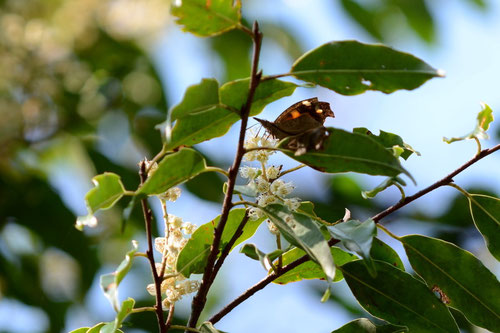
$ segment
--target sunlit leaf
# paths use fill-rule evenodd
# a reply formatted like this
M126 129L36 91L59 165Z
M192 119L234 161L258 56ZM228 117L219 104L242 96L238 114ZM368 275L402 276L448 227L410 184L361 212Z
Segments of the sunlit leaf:
M306 279L326 279L326 275L320 265L310 259L304 263L285 273L273 281L273 283L280 284L287 284L287 283L300 281ZM356 256L346 252L337 247L330 247L331 254L336 265L342 265L357 258ZM307 253L297 247L284 254L282 258L284 266L298 259ZM334 283L343 279L342 271L336 269L333 281Z
M172 1L172 14L177 17L176 23L182 25L184 30L200 36L213 36L237 27L241 19L241 4L240 0L188 0Z
M500 284L496 277L475 256L453 244L438 239L417 235L411 235L400 238L413 268L426 282L430 288L440 290L443 296L442 300L450 306L460 310L471 323L495 332L500 326Z
M476 138L479 139L488 139L489 137L487 133L490 123L494 120L493 116L493 112L491 108L486 103L481 103L482 110L478 113L476 120L476 126L472 132L463 136L459 137L453 137L449 139L445 137L443 139L447 144L457 141L461 141L463 140Z
M386 179L380 184L371 190L363 191L361 193L362 197L366 199L370 199L374 198L377 194L383 191L391 186L400 184L405 185L407 184L399 177L390 177Z
M339 328L330 333L393 333L406 332L409 330L405 327L388 324L382 325L376 325L372 323L369 319L364 318L360 318L352 321Z
M136 241L132 241L133 248L126 254L125 258L114 272L107 274L101 276L100 281L100 285L106 297L111 303L116 312L120 312L121 310L118 305L118 287L120 283L129 271L133 263L134 255L137 251L138 247L138 243ZM125 304L128 308L131 302Z
M157 169L150 175L141 187L136 191L136 195L153 195L163 193L170 188L193 178L199 174L206 171L207 166L203 157L200 153L192 149L184 148L177 152L165 156L158 165Z
M382 42L383 38L383 35L381 31L380 23L377 16L375 12L366 7L361 4L356 0L341 0L340 3L347 14L359 24L362 28L376 39Z
M226 332L218 330L213 326L213 324L207 321L203 323L202 324L199 328L199 331L202 333L226 333Z
M310 258L319 263L326 275L328 281L334 280L335 272L335 266L328 244L323 235L317 223L308 216L297 212L290 212L285 206L278 204L272 204L261 208L264 212L276 226L284 237L291 243L302 249L308 254Z
M328 229L331 235L335 238L341 241L344 246L349 250L359 254L364 260L369 270L370 274L377 275L370 254L373 238L376 236L377 232L376 226L374 220L369 219L364 222L353 220L336 224Z
M472 217L477 229L480 231L484 238L487 246L492 255L498 260L500 260L500 199L486 195L472 194L468 198Z
M381 45L372 45L360 43L356 41L341 41L339 42L330 42L308 52L301 57L293 64L291 72L299 79L326 87L344 95L354 95L362 93L368 90L376 90L386 93L390 93L400 89L413 90L432 78L440 76L439 72L421 60L409 54L397 51L391 48Z
M402 173L409 174L401 165L398 159L390 152L381 145L366 135L355 133L350 133L340 129L328 128L330 134L324 144L324 150L308 151L305 155L295 156L294 151L284 151L286 155L319 171L329 173L353 172L394 177Z
M215 226L219 223L220 216L217 216L215 219L198 227L186 244L180 253L176 265L177 271L188 277L192 274L199 274L203 273L211 246L213 242L213 234ZM239 208L230 211L221 239L220 247L221 251L227 244L235 232L245 215L245 209ZM244 227L241 235L236 241L231 250L244 241L253 236L258 227L264 220L264 217L254 221L248 220Z
M352 261L340 267L340 268L349 287L361 306L372 315L394 324L408 327L410 332L459 332L457 325L446 306L437 299L427 286L403 271L385 262L374 261L378 275L374 277L369 274L365 265L360 261Z
M100 333L114 333L121 327L123 322L127 316L131 313L133 309L135 304L135 300L131 298L128 298L122 302L120 309L116 316L115 320L113 322L109 323L101 329Z

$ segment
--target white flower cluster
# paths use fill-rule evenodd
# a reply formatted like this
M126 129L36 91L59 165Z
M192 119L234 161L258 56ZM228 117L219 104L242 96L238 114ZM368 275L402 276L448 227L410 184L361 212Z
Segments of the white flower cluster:
M274 151L270 150L253 150L245 155L245 160L252 161L256 160L261 162L262 168L257 168L248 166L244 166L239 169L241 177L249 180L249 185L253 185L257 193L257 203L261 208L273 203L283 203L290 211L294 211L298 209L300 205L300 198L286 198L294 189L294 185L290 182L285 182L278 178L281 171L281 167L265 165L269 157ZM253 136L245 141L245 149L261 147L274 147L278 140L262 137L257 137ZM263 217L265 213L259 208L253 207L249 209L248 213L251 220L256 220ZM274 234L278 234L279 232L275 225L271 221L267 221L269 230Z
M162 303L164 308L168 309L170 305L181 299L183 295L191 293L198 290L199 286L199 281L186 280L184 276L176 271L176 264L178 256L188 240L185 236L190 235L196 230L196 225L189 222L184 222L180 217L170 214L166 214L166 201L176 201L179 197L182 191L178 188L171 188L164 193L158 196L161 202L164 210L165 230L165 237L159 237L155 239L155 249L162 254L162 262L155 265L159 275L163 268L164 272L161 287L161 292L165 297ZM147 286L147 290L151 295L155 295L155 285L151 284Z
M278 140L270 136L265 136L259 137L254 135L250 135L250 137L245 141L244 146L245 149L253 149L261 147L270 148L275 148L278 142ZM258 161L265 164L268 160L270 155L271 155L276 151L272 150L268 150L262 149L264 150L252 150L248 152L244 155L244 159L248 161Z

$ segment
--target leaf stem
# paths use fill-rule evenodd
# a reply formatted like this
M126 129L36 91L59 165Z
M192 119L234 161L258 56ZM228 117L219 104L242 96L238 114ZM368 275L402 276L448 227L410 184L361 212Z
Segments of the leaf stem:
M141 307L139 308L135 308L131 310L131 313L139 313L149 311L153 312L156 311L155 307Z
M251 33L254 46L252 62L251 74L248 93L246 102L242 107L240 111L241 123L238 144L235 158L228 174L227 190L224 198L221 215L219 221L214 231L214 239L207 260L200 287L193 299L191 307L191 315L188 323L188 327L194 328L205 306L208 292L216 276L217 271L215 271L217 258L219 251L219 247L223 231L227 221L230 210L233 206L232 202L232 198L239 168L245 151L244 144L249 115L255 92L260 82L262 72L258 70L259 60L262 41L262 36L257 21L255 21ZM239 28L248 33L247 29Z
M146 253L150 264L154 282L155 286L155 293L156 301L155 310L160 333L166 333L166 328L164 320L164 316L162 306L161 290L161 286L162 278L159 276L157 271L153 253L152 234L152 213L148 206L147 198L143 198L141 202L145 223L146 235L148 246ZM139 173L141 181L141 184L144 184L148 177L146 165L146 160L142 160L140 164L140 169Z
M376 224L376 226L382 230L391 237L397 240L401 240L402 239L398 236L389 231L389 230L382 225L380 224Z
M205 171L217 172L222 174L227 177L229 177L229 173L225 170L221 168L212 166L207 166L205 169Z
M306 166L305 164L302 164L298 166L287 170L280 173L278 177L279 178L289 173L293 172L302 168Z

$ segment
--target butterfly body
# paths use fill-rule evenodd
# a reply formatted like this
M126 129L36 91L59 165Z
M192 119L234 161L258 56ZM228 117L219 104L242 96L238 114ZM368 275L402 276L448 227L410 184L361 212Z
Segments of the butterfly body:
M294 136L302 134L310 130L322 127L327 117L334 117L334 114L331 109L329 103L320 101L316 97L297 102L282 112L274 122L256 118L271 135L280 140L286 137Z

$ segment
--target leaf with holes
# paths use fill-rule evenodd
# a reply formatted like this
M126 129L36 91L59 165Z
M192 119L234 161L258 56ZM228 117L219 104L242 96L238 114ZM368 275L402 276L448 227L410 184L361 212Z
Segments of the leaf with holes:
M478 113L476 120L476 125L473 131L470 133L460 137L454 137L449 139L445 137L442 140L449 144L453 142L460 141L468 139L488 139L489 137L487 133L488 127L489 129L490 124L493 120L493 112L491 108L486 103L481 103L482 110Z
M183 26L183 30L201 36L213 36L235 28L239 25L241 18L241 0L182 0L182 1L172 1L172 14L177 17L176 23Z
M421 60L407 53L400 52L386 46L365 44L355 41L342 41L338 42L330 42L308 52L299 58L293 65L291 71L296 78L328 88L345 95L354 95L362 93L368 90L376 90L386 93L390 93L400 89L412 90L418 87L428 80L432 78L441 76L439 72Z
M378 274L373 278L368 272L366 266L359 260L345 264L339 268L342 272L349 287L361 306L372 315L394 324L408 327L410 332L440 332L459 333L458 327L446 306L429 290L427 286L403 271L385 262L373 261Z
M393 154L397 157L401 156L400 157L406 160L414 153L418 156L420 156L420 153L412 148L411 146L404 142L402 138L398 135L380 130L379 136L374 134L366 128L362 127L352 129L354 134L355 133L363 134L368 136L382 145L388 149L393 150ZM394 149L397 147L398 149Z
M475 257L470 253L450 243L438 239L417 235L409 235L401 238L410 263L417 273L425 280L429 287L437 287L446 297L448 305L461 311L471 323L495 332L500 326L500 284L494 275Z

